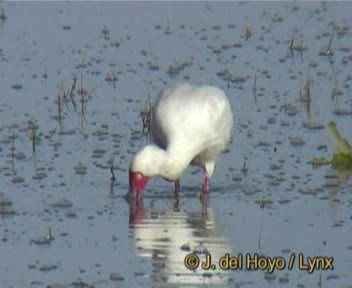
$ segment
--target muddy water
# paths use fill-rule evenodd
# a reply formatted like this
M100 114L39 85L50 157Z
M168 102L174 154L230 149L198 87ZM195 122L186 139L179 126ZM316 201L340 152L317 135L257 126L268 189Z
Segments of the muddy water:
M325 127L332 119L347 139L352 139L351 42L351 4L345 3L56 3L7 3L1 3L0 18L0 184L0 287L193 287L197 286L230 287L351 287L352 255L351 171L336 172L329 165L314 170L309 161L319 157L331 158L335 147ZM128 203L125 199L128 163L133 154L146 143L139 114L150 94L152 101L166 84L181 81L212 84L223 88L229 96L236 116L236 130L227 154L219 161L212 180L209 203L202 204L199 199L202 177L197 169L190 168L181 180L182 190L178 199L174 198L170 184L157 179L150 182L142 203ZM208 253L212 256L213 269L196 268L194 272L183 266L187 254L195 254L201 262L206 262ZM233 258L232 272L220 269L218 261L228 253ZM247 269L246 255L266 257L257 268ZM319 259L318 269L308 273L308 257ZM116 180L111 182L110 165L112 161ZM242 269L233 263L242 255ZM276 266L269 272L269 261L276 261Z

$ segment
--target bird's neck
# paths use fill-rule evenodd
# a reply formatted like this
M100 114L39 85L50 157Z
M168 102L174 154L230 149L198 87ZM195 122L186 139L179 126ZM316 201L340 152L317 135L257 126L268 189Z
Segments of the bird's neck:
M182 151L171 149L163 150L165 149L158 148L156 158L155 156L157 167L158 172L156 176L160 176L168 180L173 181L178 180L183 172L187 167L192 159L190 159L188 155Z

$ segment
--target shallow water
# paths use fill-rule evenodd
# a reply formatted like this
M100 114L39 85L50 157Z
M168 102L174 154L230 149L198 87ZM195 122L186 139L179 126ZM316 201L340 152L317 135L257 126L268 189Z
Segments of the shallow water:
M234 287L350 287L352 283L352 226L351 171L336 172L328 165L314 170L309 161L319 157L331 158L335 145L324 127L332 119L347 139L352 139L351 61L352 61L351 3L201 3L113 3L8 3L1 3L7 19L0 20L0 205L0 287L192 287L197 286ZM166 84L181 81L212 84L223 88L230 99L236 119L236 128L228 152L219 161L212 179L209 203L203 205L199 200L202 177L197 169L190 168L181 180L180 199L174 199L171 184L157 179L150 181L142 203L128 203L124 197L127 191L127 171L130 157L146 143L139 114L150 94L152 101ZM196 251L203 261L208 250L215 264L224 254L250 256L282 257L286 264L282 271L243 270L225 271L219 269L190 271L183 266L186 255ZM298 268L300 252L306 257L333 257L334 270L316 270L312 274ZM112 183L109 165L113 159L116 180ZM292 270L287 267L292 255L296 256ZM75 77L77 82L71 94ZM83 103L80 89L84 90Z

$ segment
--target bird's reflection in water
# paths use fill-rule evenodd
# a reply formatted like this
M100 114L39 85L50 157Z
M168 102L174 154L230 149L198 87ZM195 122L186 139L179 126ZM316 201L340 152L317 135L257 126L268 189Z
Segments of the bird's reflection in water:
M174 201L169 209L145 208L142 201L129 201L130 209L130 219L129 217L130 230L134 238L136 250L136 254L141 257L150 257L152 262L152 271L151 280L154 284L173 285L171 284L186 285L209 284L219 287L226 284L228 279L227 273L219 268L218 263L219 259L227 253L231 253L229 244L227 240L220 232L217 228L212 209L206 204L200 204L196 212L185 212L179 205L178 196ZM185 258L189 253L194 253L199 257L200 263L199 268L192 270L185 268ZM216 264L216 269L205 270L201 268L201 263L206 261L206 254L211 254L212 264Z

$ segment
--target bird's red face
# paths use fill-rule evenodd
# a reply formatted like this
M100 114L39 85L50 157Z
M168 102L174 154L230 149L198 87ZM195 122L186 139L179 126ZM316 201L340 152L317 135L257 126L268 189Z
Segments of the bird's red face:
M143 175L142 173L138 172L134 172L130 170L129 173L129 181L130 193L137 193L137 198L141 197L143 190L147 183L149 179L149 177Z

